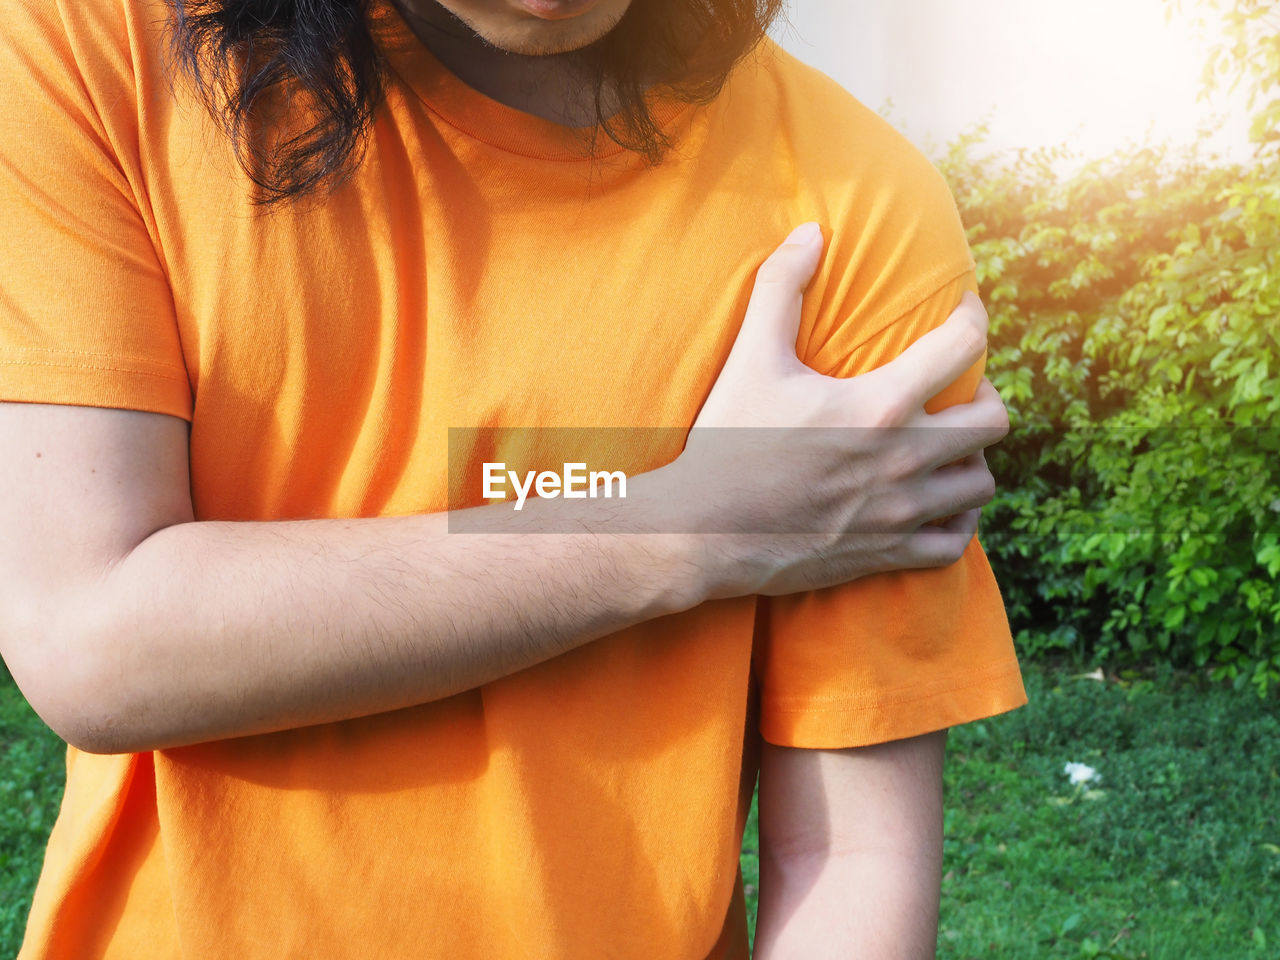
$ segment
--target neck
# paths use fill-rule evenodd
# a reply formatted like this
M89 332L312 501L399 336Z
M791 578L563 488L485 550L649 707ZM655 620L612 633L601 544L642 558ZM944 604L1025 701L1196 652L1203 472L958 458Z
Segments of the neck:
M501 103L565 126L574 127L593 126L597 120L593 87L585 80L571 53L532 56L510 53L486 42L445 9L432 2L411 5L412 0L392 0L416 36L445 67L470 87Z

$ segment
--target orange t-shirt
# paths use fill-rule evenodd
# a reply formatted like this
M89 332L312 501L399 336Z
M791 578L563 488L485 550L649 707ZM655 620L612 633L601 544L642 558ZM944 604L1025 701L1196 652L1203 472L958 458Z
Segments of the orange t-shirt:
M189 419L192 494L197 519L251 520L408 514L445 508L449 427L683 427L691 425L731 346L759 263L795 224L815 218L832 238L805 303L798 353L814 369L845 377L880 365L945 318L974 280L955 205L937 172L897 134L828 79L766 42L709 106L656 105L675 149L659 167L610 145L595 163L581 157L581 135L490 101L442 69L383 0L373 17L390 69L387 97L357 176L330 197L261 213L223 138L183 86L170 89L160 0L18 0L7 7L0 39L0 399L131 408ZM22 960L114 958L745 957L745 923L736 866L760 737L784 746L840 748L911 736L1011 709L1025 700L1001 599L976 540L960 562L943 570L883 575L807 596L721 601L624 631L511 677L435 703L344 722L138 755L99 756L68 749L67 787L30 914ZM943 399L972 395L977 368Z

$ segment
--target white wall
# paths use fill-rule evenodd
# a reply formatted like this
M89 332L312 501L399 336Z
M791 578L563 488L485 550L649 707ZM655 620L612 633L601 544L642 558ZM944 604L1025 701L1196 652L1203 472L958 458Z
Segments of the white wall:
M1087 157L1105 154L1129 140L1193 140L1197 128L1219 113L1229 120L1229 130L1214 143L1234 157L1247 158L1247 116L1242 97L1220 98L1210 106L1197 101L1207 40L1197 32L1188 13L1166 24L1167 0L789 0L790 27L782 26L774 34L790 52L822 69L875 110L892 101L889 118L919 145L942 144L982 119L991 124L990 144L1000 148L1068 143Z

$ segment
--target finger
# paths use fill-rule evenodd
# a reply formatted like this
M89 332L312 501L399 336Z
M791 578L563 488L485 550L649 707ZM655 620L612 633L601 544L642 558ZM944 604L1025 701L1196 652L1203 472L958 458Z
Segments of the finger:
M921 482L920 502L927 505L928 516L933 520L950 517L968 510L981 508L991 501L995 493L995 481L987 465L984 454L980 450L958 462L941 467L926 475Z
M1010 420L1009 413L999 393L990 380L985 377L979 383L973 401L969 405L976 421L981 421L982 429L999 435L985 445L990 446L1004 439L1010 431Z
M926 414L921 418L922 430L919 447L923 460L930 470L965 457L998 443L1007 436L1010 428L1008 413L993 385L985 377L979 386L972 402L954 405L934 414Z
M921 407L981 360L986 348L988 318L980 299L967 291L961 302L942 325L919 338L893 360L872 372L876 377L893 381L887 388L891 396L900 397L905 409L914 410Z
M1003 408L1004 406L1003 401L997 389L988 378L984 376L980 382L975 392L974 402L998 404Z
M980 517L980 509L971 509L956 515L937 525L925 525L913 534L909 542L911 556L904 568L908 565L912 568L933 568L949 566L959 560L976 534Z
M764 262L757 273L749 305L731 355L744 353L756 356L772 358L780 356L795 360L803 294L811 280L821 257L824 240L818 223L807 223L795 229L786 239Z
M984 377L980 382L971 401L952 405L931 414L924 414L915 421L921 425L944 427L970 427L992 432L1002 431L997 440L1007 435L1009 424L1008 412L1000 395L992 383Z

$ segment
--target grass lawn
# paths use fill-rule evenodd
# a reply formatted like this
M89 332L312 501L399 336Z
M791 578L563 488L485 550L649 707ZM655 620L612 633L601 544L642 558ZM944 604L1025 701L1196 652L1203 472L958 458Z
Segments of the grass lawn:
M1280 956L1280 706L1247 692L1199 688L1168 673L1125 683L1074 678L1068 672L1028 669L1029 708L952 731L948 760L945 856L939 955L944 958L1112 958L1116 960L1261 960ZM0 958L15 955L35 878L62 789L63 749L0 672ZM754 815L744 843L743 866L752 905L758 876ZM1102 779L1073 787L1062 769L1068 761L1089 764Z
M65 746L34 713L0 666L0 958L13 958L17 953L37 874L42 862L45 845L62 796L65 773Z
M1031 706L1001 718L955 730L950 749L940 950L944 957L1097 957L1160 960L1227 960L1280 957L1280 706L1274 697L1262 702L1252 691L1204 690L1166 675L1123 686L1058 673L1028 676ZM1063 767L1069 761L1096 767L1101 781L1072 788Z

